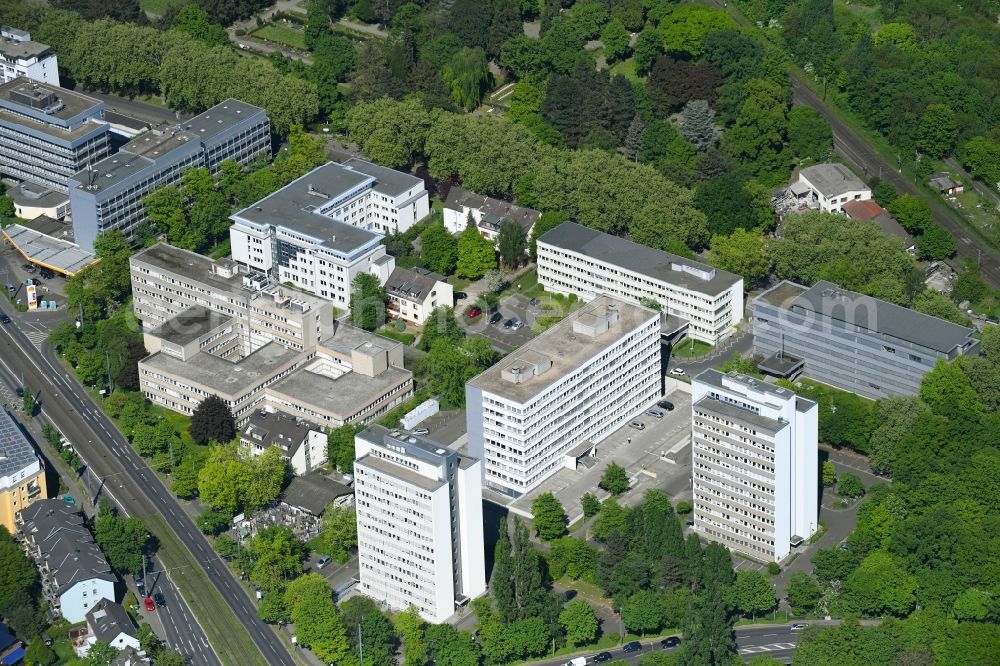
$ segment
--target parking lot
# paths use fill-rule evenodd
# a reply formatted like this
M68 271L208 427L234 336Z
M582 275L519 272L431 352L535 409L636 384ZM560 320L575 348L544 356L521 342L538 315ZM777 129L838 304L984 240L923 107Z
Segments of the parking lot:
M532 501L541 493L552 492L564 507L571 523L583 516L579 498L591 491L602 500L609 494L597 487L605 468L612 461L625 468L631 482L631 489L618 499L624 506L638 503L646 489L655 488L665 491L674 502L690 498L690 445L683 446L676 457L676 462L668 462L664 456L676 446L690 441L690 394L682 390L672 390L678 384L668 378L668 399L676 407L659 419L644 414L629 420L643 423L645 427L640 432L626 423L596 446L596 463L589 467L579 463L576 470L562 468L534 490L514 501L484 489L484 496L490 501L503 504L513 513L529 518Z

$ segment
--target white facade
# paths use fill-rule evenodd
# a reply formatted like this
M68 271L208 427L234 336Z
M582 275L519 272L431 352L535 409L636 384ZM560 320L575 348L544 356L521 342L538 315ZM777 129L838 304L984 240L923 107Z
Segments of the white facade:
M603 295L532 340L466 384L467 426L470 454L484 461L484 485L496 491L516 498L537 486L562 466L566 452L587 441L596 444L655 401L661 393L660 314L653 310Z
M59 595L59 605L61 614L70 624L84 621L88 611L102 599L115 600L114 582L101 578L92 578L77 582Z
M716 541L757 560L780 561L788 556L792 544L809 538L818 529L818 407L815 402L799 397L792 391L736 373L725 374L710 369L695 377L692 383L692 446L694 529L705 538Z
M0 29L0 84L22 76L40 82L56 86L60 85L57 56L53 53L48 45L32 41L30 33L3 25Z
M486 591L481 488L481 463L429 440L373 425L356 436L355 498L358 533L360 592L394 610L402 610L413 604L427 622L442 623L454 614L456 609Z
M421 269L413 269L395 268L387 280L383 281L386 292L388 315L393 318L409 322L422 327L435 308L442 306L451 306L455 303L453 286L447 282L443 276Z
M842 205L853 200L871 200L871 189L845 166L840 164L830 163L812 166L800 171L796 196L806 189L807 206L811 208L815 207L824 212L833 213L843 213Z
M537 270L539 283L550 293L576 294L586 301L605 293L636 303L646 297L661 304L663 312L688 322L688 336L714 345L731 334L743 316L743 280L740 276L570 222L566 222L543 235L537 242Z

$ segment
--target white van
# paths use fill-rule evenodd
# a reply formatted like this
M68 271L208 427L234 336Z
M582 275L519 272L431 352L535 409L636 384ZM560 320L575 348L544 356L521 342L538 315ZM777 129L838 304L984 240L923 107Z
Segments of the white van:
M565 663L563 666L586 666L588 660L584 657L576 657Z

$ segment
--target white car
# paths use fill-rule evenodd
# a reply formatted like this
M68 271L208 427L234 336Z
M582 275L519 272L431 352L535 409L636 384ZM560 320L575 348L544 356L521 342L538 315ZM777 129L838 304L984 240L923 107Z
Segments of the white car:
M805 623L797 623L790 626L790 631L795 632L801 631L808 627L809 625Z
M675 367L670 370L669 373L674 376L684 376L687 374L683 368Z

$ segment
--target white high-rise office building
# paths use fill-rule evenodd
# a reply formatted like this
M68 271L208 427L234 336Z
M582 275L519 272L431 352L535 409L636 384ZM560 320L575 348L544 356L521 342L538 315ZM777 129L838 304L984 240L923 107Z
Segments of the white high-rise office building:
M790 390L743 375L709 369L696 376L692 383L692 445L694 528L701 535L758 560L781 561L789 554L790 548L813 535L818 525L818 407L816 402L801 397Z
M402 610L413 604L427 622L444 623L458 608L486 592L480 461L422 437L373 425L356 436L355 493L358 539L360 590L366 595L394 610Z
M657 399L660 394L661 365L660 348L660 313L646 307L601 295L466 384L467 423L470 454L484 461L484 485L502 494L518 497L534 488L566 463L567 454L582 447L591 448Z

